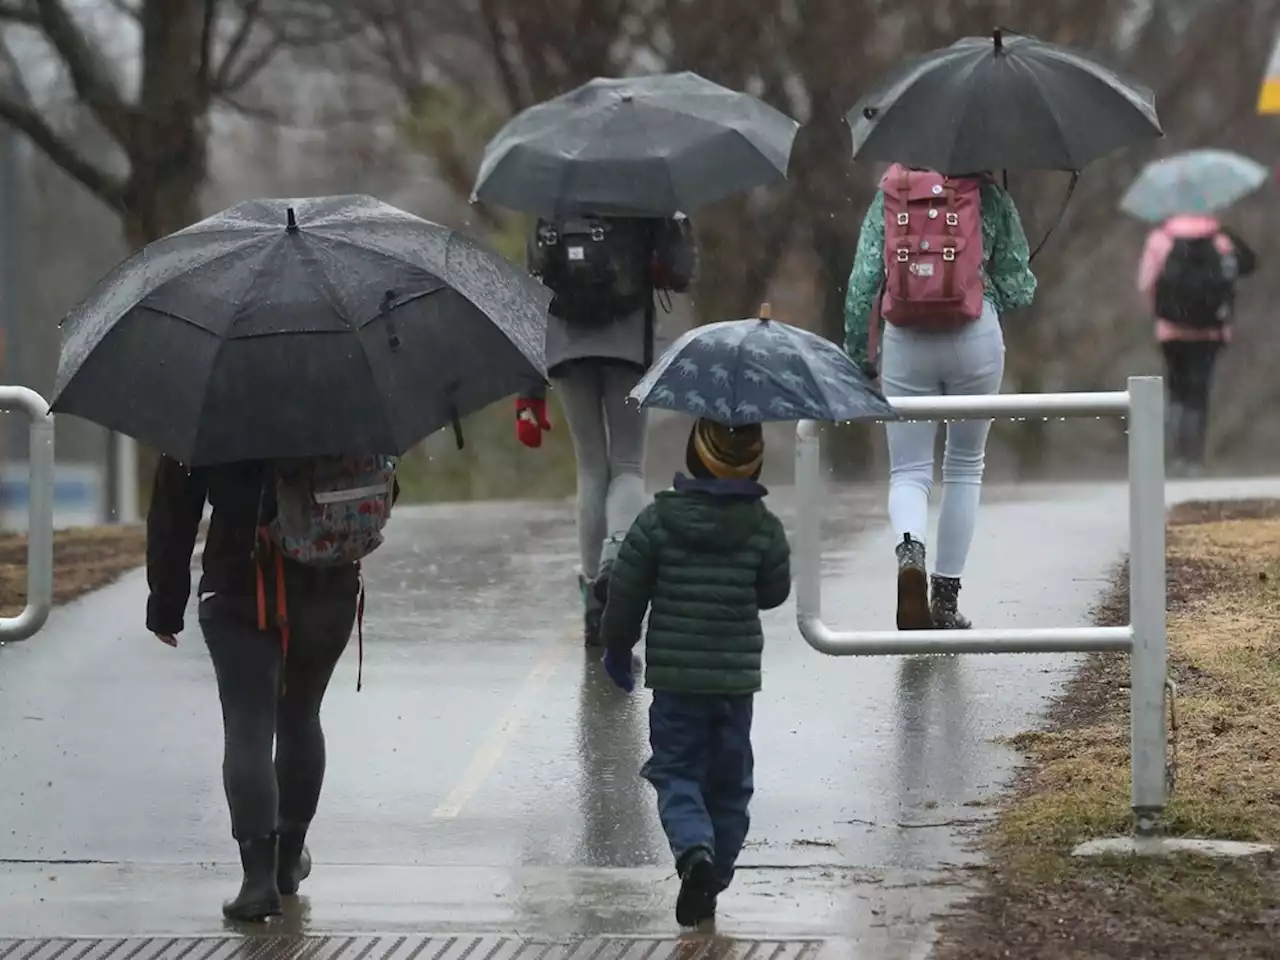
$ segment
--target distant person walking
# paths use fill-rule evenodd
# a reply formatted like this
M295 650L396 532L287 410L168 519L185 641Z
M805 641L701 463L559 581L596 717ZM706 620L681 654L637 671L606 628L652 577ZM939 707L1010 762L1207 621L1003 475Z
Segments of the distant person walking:
M763 502L768 490L759 483L765 446L760 424L734 428L700 418L691 431L685 456L691 476L677 475L673 489L659 493L634 522L618 554L603 619L604 666L609 676L624 692L633 690L632 655L648 610L645 682L654 691L650 711L651 756L641 771L656 790L659 816L682 880L675 914L679 924L692 927L715 916L717 896L729 886L750 825L748 807L754 791L754 759L751 741L754 694L760 690L764 636L759 612L783 605L790 592L790 550L782 524Z
M1217 217L1199 214L1174 216L1149 232L1139 265L1137 285L1155 315L1155 335L1164 359L1167 390L1166 447L1174 474L1199 473L1205 466L1210 398L1214 366L1220 350L1231 342L1237 280L1256 271L1256 255L1243 239L1222 227Z
M1003 377L1005 349L1000 319L1010 310L1030 305L1037 287L1019 214L1010 196L987 174L946 178L934 172L894 165L885 174L864 219L847 291L845 310L847 353L872 376L880 376L885 397L999 393ZM964 629L972 625L957 609L961 580L975 528L991 420L965 420L948 423L942 468L943 490L934 575L926 574L928 506L933 483L936 422L886 423L890 462L889 514L897 537L897 624L900 629ZM885 319L883 357L877 357L881 318Z
M539 220L527 246L528 268L555 292L546 338L546 361L551 385L555 387L572 436L577 465L577 529L579 544L579 586L584 606L584 638L587 645L597 645L610 565L625 533L646 503L643 469L648 415L626 399L653 359L656 293L686 291L693 280L698 255L687 219L603 218L588 215L555 223ZM546 385L538 385L517 399L517 438L528 447L538 447L551 424L547 416Z
M305 837L318 805L327 760L319 710L331 677L354 628L363 598L358 559L381 544L381 529L399 492L391 458L328 458L284 464L241 462L190 470L166 455L159 458L147 521L148 628L169 646L177 646L191 589L191 559L206 501L212 506L198 590L198 619L215 671L224 724L223 782L230 811L232 834L239 846L243 877L239 894L222 908L230 920L258 922L281 912L281 896L294 894L312 868Z

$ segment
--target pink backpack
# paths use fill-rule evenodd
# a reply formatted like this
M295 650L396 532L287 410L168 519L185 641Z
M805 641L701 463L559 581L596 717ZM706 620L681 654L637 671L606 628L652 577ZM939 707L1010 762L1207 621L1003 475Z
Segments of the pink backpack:
M982 177L953 178L893 164L879 183L884 196L884 246L885 284L880 309L886 321L897 326L928 330L950 330L979 319L983 309L984 291L982 268L985 260L980 189L987 180Z

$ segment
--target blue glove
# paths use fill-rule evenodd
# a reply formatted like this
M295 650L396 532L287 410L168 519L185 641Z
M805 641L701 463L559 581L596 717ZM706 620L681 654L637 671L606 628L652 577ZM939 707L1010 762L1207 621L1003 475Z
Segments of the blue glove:
M630 654L606 650L603 659L604 668L611 681L622 690L627 693L633 692L635 684Z

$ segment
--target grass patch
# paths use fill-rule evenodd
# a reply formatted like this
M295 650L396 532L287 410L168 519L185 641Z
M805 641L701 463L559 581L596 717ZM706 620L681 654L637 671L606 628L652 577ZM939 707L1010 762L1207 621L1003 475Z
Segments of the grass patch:
M145 563L145 525L137 524L66 529L54 532L53 563L53 598L55 605L67 602L93 590L106 586L124 573ZM0 533L0 616L12 616L20 613L26 602L26 565L27 539L25 534Z
M946 960L1018 957L1050 960L1121 957L1272 958L1280 956L1280 869L1271 857L1233 863L1187 857L1158 860L1122 857L1084 861L1069 856L1077 842L1130 830L1128 657L1111 654L1092 657L1051 709L1044 728L1013 738L1028 762L996 820L979 838L989 860L980 892L956 914L943 920L937 956ZM1177 785L1166 814L1172 835L1280 842L1280 505L1277 501L1185 504L1171 513L1168 537L1170 669L1178 688ZM1122 570L1097 613L1102 624L1127 621L1127 572Z

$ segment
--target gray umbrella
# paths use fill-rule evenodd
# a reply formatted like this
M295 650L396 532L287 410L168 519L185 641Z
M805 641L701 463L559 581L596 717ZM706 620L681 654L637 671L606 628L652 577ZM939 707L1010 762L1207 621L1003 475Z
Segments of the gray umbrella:
M752 96L723 87L691 72L622 79L597 78L568 93L529 108L510 120L487 145L471 199L556 219L586 212L610 216L664 217L692 209L761 185L784 180L798 123Z
M248 201L151 244L116 267L63 322L64 338L52 407L136 438L189 464L333 454L401 454L427 435L542 378L546 315L551 293L514 264L457 233L364 195Z
M855 159L897 162L952 175L1002 169L1079 170L1112 151L1163 135L1150 90L1077 51L1024 36L1005 36L997 29L991 38L967 37L948 47L914 58L883 81L848 114Z

